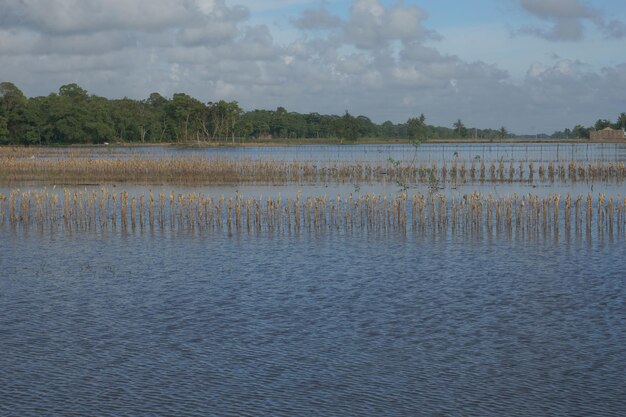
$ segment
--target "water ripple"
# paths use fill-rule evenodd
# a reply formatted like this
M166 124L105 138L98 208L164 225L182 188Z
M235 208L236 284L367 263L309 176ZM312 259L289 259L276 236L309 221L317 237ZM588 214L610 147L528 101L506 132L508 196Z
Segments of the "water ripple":
M480 416L570 415L621 416L626 408L626 327L623 248L618 244L589 245L490 240L469 243L461 240L423 241L388 237L356 239L338 236L224 238L217 236L188 240L143 237L99 239L78 235L61 239L36 237L2 240L0 302L0 415L221 416L295 415L356 416L457 415Z

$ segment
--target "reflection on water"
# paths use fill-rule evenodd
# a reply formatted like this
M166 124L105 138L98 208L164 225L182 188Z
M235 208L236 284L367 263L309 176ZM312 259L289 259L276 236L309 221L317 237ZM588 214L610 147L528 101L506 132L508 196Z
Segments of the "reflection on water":
M82 157L100 158L139 157L205 157L231 159L269 159L291 161L311 161L325 163L357 161L370 162L379 162L391 159L406 162L453 161L494 160L536 162L559 161L590 161L613 162L626 161L626 143L503 143L426 143L419 146L391 144L351 145L308 145L286 146L216 147L202 148L190 147L156 146L118 147L80 147L52 148L55 152L48 152L43 147L40 154L34 147L33 155L58 158L72 154Z
M312 161L327 162L354 161L384 161L390 158L406 162L417 161L470 161L478 159L487 160L508 160L541 162L546 161L626 161L626 144L596 144L538 143L477 143L471 144L451 143L447 144L427 143L417 147L410 145L313 145L270 147L216 148L201 149L187 148L142 148L139 153L152 152L163 155L180 155L215 156L226 158L250 158Z
M169 186L165 185L103 184L42 189L42 184L17 184L22 189L11 199L12 186L0 189L0 309L0 416L74 415L185 416L297 415L360 416L468 415L481 416L623 416L626 405L626 263L623 244L626 237L626 212L619 205L626 193L622 182L443 182L436 184L407 184L384 180L374 183L339 182L272 185ZM417 158L432 159L566 159L625 161L623 145L565 145L553 148L522 144L434 145L420 146ZM412 146L362 146L207 149L149 148L128 151L146 156L210 154L231 158L270 157L316 160L412 160L416 155ZM231 197L256 200L263 223L256 223L256 205L227 207ZM403 191L434 200L401 200ZM297 228L295 200L303 192L297 211L301 224ZM57 192L57 201L36 197ZM615 197L612 208L599 194ZM150 192L155 196L154 211L150 215ZM159 194L167 197L159 213ZM566 194L573 199L567 212ZM576 205L578 193L586 198Z
M379 235L343 234L260 235L118 234L40 234L35 231L15 238L2 234L0 294L0 414L26 416L55 415L280 415L403 415L560 416L564 415L621 416L626 406L625 294L623 245L606 241L521 240L495 237L473 239L463 236L444 238L398 234Z
M161 181L153 181L146 184L111 182L67 183L63 181L40 181L0 182L0 194L9 195L12 190L29 191L54 190L61 192L66 189L70 191L99 192L104 189L112 193L122 190L138 194L157 193L186 193L191 192L209 195L228 195L236 193L254 197L268 196L274 198L280 195L284 197L295 197L299 191L306 195L331 196L352 194L356 196L370 193L389 195L405 192L412 193L424 193L435 192L451 197L476 192L500 197L515 194L531 194L545 197L551 194L570 195L589 194L626 195L626 183L622 180L573 181L569 178L561 179L557 177L552 181L546 178L542 179L537 176L530 180L526 177L520 181L517 177L512 180L487 179L482 181L477 178L453 179L449 174L445 180L440 176L432 183L426 179L397 177L382 175L379 181L357 181L350 178L338 179L330 177L321 181L250 182L213 184L193 181L193 185L187 184L172 184Z
M262 197L246 196L237 192L233 195L208 196L198 192L142 193L134 194L124 190L50 190L45 189L37 191L12 190L8 196L0 193L0 232L35 229L44 231L89 231L96 233L121 230L122 234L158 230L162 232L190 231L202 233L261 233L266 231L289 235L313 231L317 233L362 231L375 234L393 232L420 234L431 233L445 237L459 235L493 238L506 235L510 238L570 238L572 234L591 238L623 239L626 235L626 197L599 194L596 199L591 193L584 196L550 194L546 197L531 194L498 196L491 193L484 195L477 192L449 197L441 193L354 194L342 195L303 195L299 192L293 197Z

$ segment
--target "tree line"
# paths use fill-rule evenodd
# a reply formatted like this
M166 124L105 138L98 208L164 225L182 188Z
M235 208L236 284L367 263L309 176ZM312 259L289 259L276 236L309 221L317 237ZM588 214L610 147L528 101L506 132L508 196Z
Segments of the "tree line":
M260 110L244 111L236 101L222 100L204 103L184 93L176 93L170 99L154 92L146 100L110 99L90 94L76 83L62 85L57 92L44 96L27 98L19 88L10 82L1 82L0 87L0 144L42 145L57 144L95 144L125 142L133 143L250 142L276 139L287 140L312 139L352 141L362 138L425 140L443 138L465 138L500 139L514 136L504 129L482 129L466 128L460 119L451 128L427 124L424 114L409 118L405 123L393 123L389 120L378 125L365 116L354 116L347 111L342 115L327 115L316 113L301 114L279 107L275 110ZM626 119L617 121L623 124Z
M593 126L587 127L580 125L576 125L571 129L567 128L562 131L555 132L550 136L553 138L589 138L591 131L595 130L597 131L602 130L608 127L614 129L626 129L626 112L621 112L614 123L608 119L598 119Z

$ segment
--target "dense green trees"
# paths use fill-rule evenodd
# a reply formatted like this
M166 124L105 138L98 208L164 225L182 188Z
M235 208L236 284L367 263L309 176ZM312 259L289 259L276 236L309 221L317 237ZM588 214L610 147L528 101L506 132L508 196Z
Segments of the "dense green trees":
M77 84L67 84L47 96L28 98L11 82L1 82L0 87L0 144L65 144L129 142L227 142L283 139L296 141L303 138L320 139L335 139L348 142L363 138L400 139L422 142L428 139L462 138L495 139L514 136L502 130L467 128L459 118L451 128L428 125L424 114L410 118L404 123L394 124L390 120L378 125L363 115L355 116L346 111L343 116L314 113L302 114L279 107L275 110L255 110L244 112L236 101L220 101L204 103L184 93L176 93L170 99L153 92L146 100L120 99L112 100L90 94ZM588 137L590 128L578 125L572 129L554 133L553 137L581 138ZM614 127L626 127L626 113L621 113L615 124L606 119L598 120L593 128Z
M426 119L423 113L418 117L413 117L408 119L406 124L407 126L407 134L411 139L424 140L427 135L427 127L425 121Z
M594 126L595 130L601 130L611 126L612 125L609 119L600 119L598 120L597 120Z
M577 125L573 128L572 133L572 135L576 138L588 138L589 136L589 129L581 125Z
M379 137L383 135L380 127L364 116L353 116L348 112L343 116L294 113L280 107L273 111L265 110L243 111L236 101L221 101L204 103L184 93L176 93L170 100L157 93L153 93L145 100L138 101L126 98L113 100L91 95L77 84L62 85L58 92L47 96L27 99L17 87L10 83L1 83L0 88L0 144L66 144L128 142L232 142L247 140L315 138L325 139L335 138L353 141L361 137Z
M0 143L7 143L7 138L20 138L20 142L27 143L27 137L30 137L28 121L28 100L18 88L14 84L7 82L2 82L0 85Z
M623 112L619 114L615 123L612 122L608 119L599 119L590 127L586 127L579 124L575 126L571 130L567 128L562 131L555 132L550 136L553 138L574 138L578 139L583 138L589 138L591 130L601 130L608 127L615 129L626 129L626 113Z
M1 83L0 88L0 144L68 144L122 142L181 142L235 139L238 135L239 120L243 112L236 102L203 103L185 94L175 94L170 100L154 92L147 100L140 101L128 99L111 100L92 95L75 83L61 86L58 92L47 96L27 99L17 87L10 83Z

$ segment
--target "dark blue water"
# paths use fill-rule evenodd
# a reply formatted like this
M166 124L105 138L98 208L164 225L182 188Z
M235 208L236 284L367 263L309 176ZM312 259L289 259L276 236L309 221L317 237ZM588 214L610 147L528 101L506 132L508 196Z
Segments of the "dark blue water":
M386 416L452 415L483 416L623 416L626 409L626 264L623 243L600 240L589 241L437 238L388 234L384 236L335 233L290 235L226 235L146 234L44 233L4 230L0 237L0 416L126 415L131 416L259 416L263 415Z

